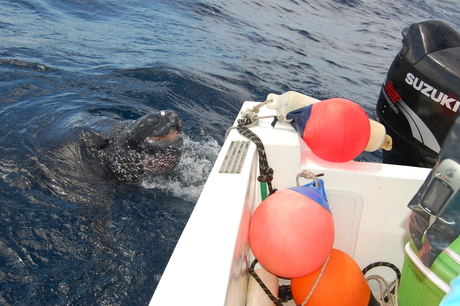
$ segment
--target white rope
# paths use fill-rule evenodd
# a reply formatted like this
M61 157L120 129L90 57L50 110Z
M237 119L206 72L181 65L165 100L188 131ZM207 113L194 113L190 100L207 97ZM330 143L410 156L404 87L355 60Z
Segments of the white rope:
M398 283L399 283L397 279L392 282L389 285L388 283L382 276L376 275L372 275L366 278L367 283L371 280L373 280L377 281L378 285L379 285L380 295L378 299L376 298L377 302L382 306L398 306L398 298L397 300L398 292ZM394 287L395 289L395 294L391 293L391 288ZM387 299L387 301L384 300Z
M300 186L299 179L301 177L305 178L306 179L312 179L314 182L314 186L317 187L319 186L317 176L321 176L323 174L316 175L312 172L308 170L304 169L298 175L297 173L296 180L297 186Z
M256 114L258 114L261 107L265 105L268 101L266 101L258 104L252 108L248 108L240 112L241 116L242 119L246 119L248 118L251 123L245 126L249 128L258 125L260 119L272 119L276 116L271 115L269 116L260 116ZM285 115L281 115L276 117L277 118L279 122L284 122L288 123L292 121L292 119L286 119ZM232 126L226 131L225 140L227 137L231 130L236 129L236 127Z
M305 306L306 305L313 294L324 272L330 258L330 256L329 255L326 261L323 265L321 270L315 282L308 295L304 301L301 305L301 306Z

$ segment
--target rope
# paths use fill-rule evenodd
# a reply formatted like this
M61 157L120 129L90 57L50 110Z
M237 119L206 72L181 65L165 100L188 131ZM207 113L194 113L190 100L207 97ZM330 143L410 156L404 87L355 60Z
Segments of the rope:
M302 304L301 305L301 306L305 306L306 305L313 294L316 288L319 283L327 265L329 261L330 257L329 255L326 261L323 265L321 270L314 284L309 293Z
M272 115L266 116L262 116L256 115L259 113L260 109L262 106L266 105L269 100L265 101L258 104L252 108L248 108L242 111L241 112L241 117L246 120L248 120L245 125L249 128L258 124L260 119L266 119L270 118L274 120L271 124L273 128L275 126L277 122L282 122L289 123L293 121L293 119L287 119L285 115L274 116ZM230 131L234 129L237 129L237 127L233 126L226 131L225 139L227 138Z
M269 167L267 158L264 146L262 142L259 137L248 128L248 125L254 124L251 121L247 119L239 119L237 126L237 131L242 135L250 139L256 145L259 157L259 171L260 175L258 178L258 182L266 182L270 195L277 191L272 186L273 175L274 173L273 169Z
M290 285L280 285L279 288L278 296L278 300L282 302L283 303L288 302L288 301L293 299L293 298Z
M362 272L364 275L369 271L374 268L379 267L388 267L392 269L396 274L397 279L400 280L401 276L401 273L399 269L393 264L388 262L378 261L380 262L375 262L370 264L363 269Z
M300 186L299 182L299 178L302 177L306 179L312 179L314 182L314 187L318 188L317 187L319 186L318 181L318 177L324 176L324 173L321 173L316 175L310 171L305 169L298 174L297 173L296 180L297 186Z
M257 282L273 303L277 306L283 306L282 301L278 300L271 292L269 289L263 282L257 274L254 269L254 268L258 261L259 260L255 259L254 260L248 270L249 273Z
M376 299L380 306L398 306L398 302L397 298L398 292L398 287L399 281L400 280L396 279L394 281L389 284L388 283L382 276L376 275L372 275L365 279L368 282L372 280L374 280L378 282L380 294L380 298ZM390 289L390 288L394 287L395 293L392 293Z
M241 135L253 141L257 148L259 159L259 174L258 181L266 183L269 191L270 195L277 191L272 186L273 175L274 173L273 169L269 166L264 146L260 138L253 132L249 128L259 124L259 119L272 118L274 117L272 116L259 117L257 114L260 108L268 102L266 101L257 105L251 109L247 109L241 113L243 119L238 119L236 129ZM270 299L276 306L283 306L282 303L292 299L292 295L290 285L285 285L279 286L279 293L280 299L276 298L269 289L263 282L254 270L255 265L259 262L255 258L248 270L249 274L253 277ZM226 139L231 129L236 127L232 127L227 132Z
M401 273L399 269L393 264L386 262L376 262L369 265L362 270L364 276L367 272L376 267L388 267L392 269L396 274L396 279L389 284L382 276L376 275L372 275L366 278L367 283L372 280L378 282L380 294L378 299L376 299L380 306L398 306L398 290L399 282L401 277Z

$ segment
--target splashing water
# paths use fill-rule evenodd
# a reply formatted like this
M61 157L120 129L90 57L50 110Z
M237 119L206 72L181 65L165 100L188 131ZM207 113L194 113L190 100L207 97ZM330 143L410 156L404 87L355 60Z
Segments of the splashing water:
M198 198L210 172L212 170L213 164L221 148L217 141L208 136L206 140L195 141L186 136L184 138L184 151L181 160L175 169L170 173L162 175L150 176L145 177L141 185L147 189L156 189L187 201L195 202Z

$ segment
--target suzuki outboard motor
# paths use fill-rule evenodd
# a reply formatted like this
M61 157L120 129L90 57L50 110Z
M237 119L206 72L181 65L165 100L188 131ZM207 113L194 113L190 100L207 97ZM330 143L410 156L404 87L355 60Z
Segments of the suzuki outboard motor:
M441 21L431 20L410 25L402 31L403 43L402 49L393 62L388 72L380 94L376 109L378 120L386 127L387 133L393 138L393 150L383 153L383 162L388 163L412 165L427 167L433 167L436 162L440 149L449 130L460 112L460 34Z

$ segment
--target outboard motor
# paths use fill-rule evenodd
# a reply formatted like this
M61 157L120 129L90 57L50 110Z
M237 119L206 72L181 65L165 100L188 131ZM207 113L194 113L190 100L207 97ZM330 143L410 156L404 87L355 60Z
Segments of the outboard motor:
M440 149L449 130L460 112L460 34L441 21L431 20L410 25L402 31L403 43L402 49L393 62L388 72L380 94L376 109L378 120L382 123L393 140L393 150L383 153L383 162L388 163L433 167L436 162Z

